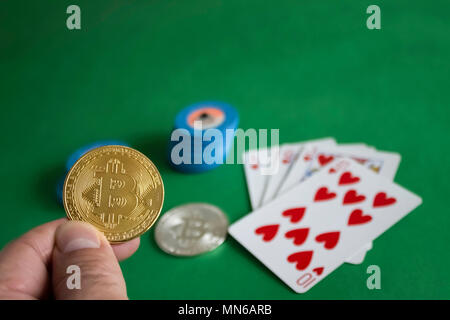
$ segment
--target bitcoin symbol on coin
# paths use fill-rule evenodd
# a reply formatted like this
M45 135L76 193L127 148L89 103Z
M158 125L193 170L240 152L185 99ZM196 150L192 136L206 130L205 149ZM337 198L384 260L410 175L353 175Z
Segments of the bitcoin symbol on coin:
M224 213L218 208L212 205L201 203L193 203L174 208L164 214L157 224L155 231L155 238L159 247L167 253L179 256L193 256L213 250L219 246L224 242L226 236L228 225L228 221Z
M191 219L187 218L182 218L183 222L181 224L174 227L175 236L178 240L181 246L188 247L193 245L202 238L205 233L208 229L208 227L204 221L198 219L192 218Z
M136 183L135 179L127 174L123 164L117 158L111 158L107 163L106 167L100 167L95 169L93 173L93 178L97 180L87 189L82 194L83 199L91 203L93 208L92 212L97 215L104 224L106 228L111 229L115 228L126 214L134 209L138 203L138 197L135 191L136 187Z
M87 221L102 231L110 242L123 242L138 236L148 230L158 217L162 207L164 194L162 180L157 170L151 161L139 152L131 148L120 146L105 146L90 151L78 160L69 172L64 185L64 205L69 219Z

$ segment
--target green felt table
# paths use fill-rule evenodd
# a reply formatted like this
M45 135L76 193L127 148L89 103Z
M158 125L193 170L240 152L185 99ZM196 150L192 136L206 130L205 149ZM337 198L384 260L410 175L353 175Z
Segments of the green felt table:
M1 199L0 246L43 222L66 216L63 207L56 202L55 183L63 175L65 161L70 153L84 144L103 139L122 139L149 156L159 168L164 181L166 195L163 211L188 202L206 202L222 207L232 223L249 212L250 206L242 165L225 165L204 174L189 175L172 171L166 160L166 147L176 113L184 106L202 100L228 101L239 110L241 128L279 128L281 143L333 136L340 142L363 142L381 149L399 152L403 158L395 181L423 197L423 204L374 242L374 246L361 265L343 265L306 294L296 294L231 238L215 251L194 258L178 258L163 253L155 244L153 230L142 236L140 249L133 257L121 263L131 299L413 299L450 298L450 214L447 203L449 199L450 59L449 0L423 1L296 0L266 1L214 0L170 1L43 1L3 0L0 4L0 87L1 125L0 190ZM81 30L66 29L66 9L72 3L81 7ZM366 9L372 3L381 7L381 30L368 30ZM367 267L373 264L381 267L381 291L366 288Z

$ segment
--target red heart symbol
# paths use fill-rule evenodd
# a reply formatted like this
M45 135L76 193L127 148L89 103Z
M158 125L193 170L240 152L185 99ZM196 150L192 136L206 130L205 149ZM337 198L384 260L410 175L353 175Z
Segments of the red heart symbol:
M334 157L332 156L326 156L322 154L320 156L319 154L318 160L321 166L324 166L325 165L334 159Z
M296 229L286 232L285 237L289 239L290 238L294 238L294 243L295 245L299 245L303 244L306 240L309 232L309 228L299 228L301 229Z
M312 271L314 272L319 276L323 273L324 269L323 267L316 267L318 268L314 268Z
M375 196L373 204L373 207L377 207L390 205L395 203L396 201L396 199L392 197L390 198L388 198L385 192L380 192Z
M343 205L348 204L357 203L365 200L366 197L363 195L358 195L356 192L356 190L349 190L345 195L343 201Z
M315 195L314 201L317 201L328 200L336 197L336 193L330 192L328 192L328 188L326 187L322 187L318 189Z
M351 172L347 171L342 174L339 181L339 185L351 184L360 181L360 179L361 178L352 176Z
M305 156L304 159L306 161L310 161L311 159L311 157L309 156Z
M294 253L288 256L287 261L291 263L296 263L296 268L301 271L302 270L306 269L309 265L311 261L313 255L313 251L304 251L300 252Z
M330 168L329 171L329 173L335 173L336 171L336 169L332 168Z
M268 242L272 240L276 235L278 231L279 227L279 224L275 224L273 225L268 225L260 227L255 230L255 233L259 235L262 234L263 236L263 241Z
M299 222L303 217L306 209L305 207L301 207L299 208L294 208L286 210L282 213L282 216L286 217L290 217L290 221L293 223Z
M258 165L256 164L254 164L250 167L253 169L258 169Z
M372 220L372 217L369 215L364 215L362 210L358 209L356 209L352 211L349 217L348 223L349 227L350 225L354 225L363 224L368 222Z
M334 231L336 232L332 232L324 233L319 235L314 239L318 242L324 242L324 247L327 249L333 249L337 244L339 239L340 233L339 231Z

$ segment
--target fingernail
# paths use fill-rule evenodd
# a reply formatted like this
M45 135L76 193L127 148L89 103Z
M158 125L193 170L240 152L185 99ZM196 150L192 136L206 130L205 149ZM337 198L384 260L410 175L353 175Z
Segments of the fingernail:
M84 222L74 221L69 221L59 227L56 232L56 244L60 251L64 253L72 252L78 250L90 248L100 248L100 241L98 237L98 231L94 227L89 224Z

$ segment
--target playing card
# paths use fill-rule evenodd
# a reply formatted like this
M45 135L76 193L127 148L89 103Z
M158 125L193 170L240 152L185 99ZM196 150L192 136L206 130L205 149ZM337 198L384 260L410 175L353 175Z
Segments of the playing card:
M264 194L269 176L277 172L276 166L279 162L275 160L279 157L279 146L274 146L269 149L254 149L243 153L243 163L249 196L252 208L254 209L258 208L263 194Z
M300 152L289 168L289 171L285 178L281 181L279 186L274 197L284 193L299 183L305 172L308 166L309 162L313 160L315 153L322 149L336 146L335 140L331 138L327 138L320 141L309 143L304 144L300 151Z
M304 151L294 165L290 175L285 183L279 191L279 195L289 189L289 185L293 184L295 179L298 181L303 181L319 170L335 158L347 156L354 156L354 158L370 167L375 171L379 171L385 167L383 173L393 179L400 161L400 156L397 154L391 154L383 152L377 152L375 148L366 145L362 143L353 143L351 144L342 144L333 147L315 146L305 147ZM372 243L369 243L361 249L359 253L346 259L346 263L357 264L363 263L366 252L372 248Z
M296 143L286 144L282 145L280 149L280 156L277 160L279 161L279 169L277 173L269 176L266 182L266 189L260 202L260 207L275 198L280 187L289 174L291 168L293 164L298 158L301 152L305 145L315 145L319 147L334 146L337 144L333 138L323 138L321 139L313 140Z
M324 148L317 151L313 156L313 160L308 163L307 168L302 179L303 180L310 176L319 170L324 166L336 158L343 157L351 158L370 169L391 180L393 180L398 169L401 158L398 153L370 150L369 152L365 151L361 151L361 149L354 149L344 148L340 146L332 148Z
M359 250L348 258L347 257L345 261L346 263L355 264L360 264L363 262L368 251L372 249L373 245L372 242L369 242L369 243L365 245Z
M336 159L312 177L263 207L246 216L235 223L229 228L229 233L297 293L306 292L342 264L346 258L355 254L364 246L372 241L414 209L422 202L421 198L384 177L379 175L350 159Z
M260 207L270 200L274 191L274 185L277 179L276 176L283 175L286 169L290 164L293 160L297 153L301 147L301 144L293 145L289 145L285 144L280 146L280 157L270 159L273 161L278 161L279 170L278 170L277 174L267 176L265 181L265 185L259 202L257 207Z
M332 147L333 142L326 141L316 141L316 144L310 144L304 147L303 159L299 159L291 165L291 175L290 179L297 174L299 177L301 172L304 172L300 180L304 180L312 175L335 158L342 157L351 157L376 172L393 180L401 159L399 154L380 151L361 143L346 144L342 144ZM271 200L267 195L269 194L283 171L283 165L280 164L279 174L266 178L265 183L265 189L262 197L257 207L259 207ZM359 264L363 262L367 251L372 248L372 243L369 243L363 247L359 253L347 258L346 262L353 264ZM279 188L278 195L283 192L282 188ZM283 149L282 147L280 160L283 156ZM287 180L286 184L291 183ZM271 198L275 198L276 194Z
M376 151L376 148L372 147L374 146L369 146L363 143L341 143L337 146L339 147L341 152L365 152Z

